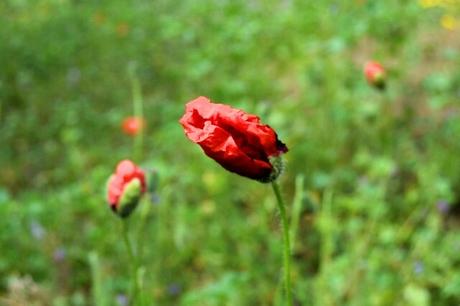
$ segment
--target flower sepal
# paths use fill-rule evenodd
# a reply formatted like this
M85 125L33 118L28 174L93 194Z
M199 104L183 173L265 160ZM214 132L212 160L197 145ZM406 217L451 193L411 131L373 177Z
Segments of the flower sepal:
M126 184L123 192L121 196L119 202L119 206L113 211L123 218L128 217L134 210L137 206L140 200L143 193L142 190L142 185L140 179L135 178ZM114 206L111 208L114 209Z
M270 183L276 180L284 171L284 162L281 156L275 156L273 157L269 157L270 164L272 165L272 170L268 176L263 178L259 179L260 182L265 183Z
M375 74L372 84L374 87L380 90L384 90L386 86L385 78L385 74L383 72L379 72Z

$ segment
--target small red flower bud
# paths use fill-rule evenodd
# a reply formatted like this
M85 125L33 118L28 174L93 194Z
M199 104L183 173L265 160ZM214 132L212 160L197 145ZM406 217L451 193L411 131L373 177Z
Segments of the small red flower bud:
M123 160L117 165L116 172L109 178L107 186L107 198L110 206L113 211L122 217L127 217L134 209L137 205L142 195L146 190L146 184L145 173L130 160Z
M130 136L134 136L141 132L145 126L145 122L143 118L137 117L128 117L123 120L122 125L122 129L124 133Z
M368 83L379 89L383 90L385 87L386 74L385 70L381 64L375 61L370 61L365 65L364 69L364 73Z
M187 103L185 113L179 121L183 127L187 137L196 144L200 145L206 155L213 159L226 169L242 176L264 182L269 182L275 180L282 170L280 155L288 151L287 147L278 138L274 130L269 126L261 123L259 117L223 104L212 103L207 97L199 97Z

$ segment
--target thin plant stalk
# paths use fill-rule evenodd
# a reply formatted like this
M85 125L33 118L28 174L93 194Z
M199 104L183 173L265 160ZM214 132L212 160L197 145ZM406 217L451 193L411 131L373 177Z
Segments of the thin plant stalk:
M296 176L295 181L295 190L294 199L292 204L291 223L290 225L291 229L291 234L290 239L291 245L291 249L295 249L296 238L298 231L302 206L302 202L304 198L304 175L301 174Z
M142 263L143 261L143 256L144 246L143 242L144 238L145 227L147 223L147 220L149 216L152 204L150 201L145 201L145 202L141 200L141 204L145 204L144 207L139 207L140 209L140 217L139 224L137 227L137 239L138 243L137 248L137 253L139 258Z
M333 192L326 188L321 204L321 209L318 216L318 220L317 224L321 239L320 250L320 264L319 268L320 272L317 282L317 294L315 294L315 305L332 305L336 304L335 299L329 293L327 285L327 278L334 249L334 217L332 209L333 199Z
M131 67L130 70L132 89L132 94L133 112L135 117L144 120L143 113L143 102L141 88L139 80L136 76L134 67ZM142 127L139 132L135 135L133 147L134 147L134 157L137 161L142 159L143 145L143 136L144 132Z
M147 223L147 219L151 209L152 204L148 201L142 202L142 200L140 204L146 204L143 208L140 212L140 219L136 234L137 244L136 257L137 261L136 270L136 279L137 285L140 291L139 302L140 305L145 305L143 292L144 284L144 278L146 270L143 259L144 255L144 237L145 227Z
M281 195L280 189L277 181L273 181L272 186L276 197L281 219L283 230L283 279L285 294L285 306L292 306L291 280L290 274L290 268L291 264L290 261L291 257L290 244L290 236L289 223L286 212L285 204Z
M122 220L122 235L125 246L127 250L129 263L131 270L132 275L131 278L131 289L132 287L131 299L134 305L136 305L136 301L139 295L139 285L137 272L138 270L138 262L135 252L134 254L134 249L129 236L129 225L127 220Z
M109 305L108 296L104 289L103 283L104 283L100 260L97 251L91 251L88 257L91 270L92 278L92 288L93 302L95 306L105 306Z

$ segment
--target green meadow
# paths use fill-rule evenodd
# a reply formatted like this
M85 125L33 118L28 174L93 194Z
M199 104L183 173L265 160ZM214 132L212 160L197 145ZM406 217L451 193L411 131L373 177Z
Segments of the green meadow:
M284 306L282 229L276 199L270 186L226 171L186 137L179 122L187 102L201 95L256 115L275 130L290 151L283 155L285 172L278 178L290 223L292 294L295 306L460 306L460 3L454 0L352 0L348 1L256 0L111 0L1 0L0 13L0 306ZM124 220L112 212L107 201L106 183L119 161L130 158L149 174L149 189L134 212ZM369 60L380 61L386 72L386 88L381 91L367 82L362 69ZM136 137L123 132L123 119L138 114L141 105L145 126ZM128 227L138 260L136 272L122 237ZM133 303L133 282L141 292Z

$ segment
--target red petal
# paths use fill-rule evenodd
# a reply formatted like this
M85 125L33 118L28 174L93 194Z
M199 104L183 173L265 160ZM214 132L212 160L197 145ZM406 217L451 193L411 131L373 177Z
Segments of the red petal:
M248 114L241 110L222 104L212 103L207 97L200 97L186 104L186 111L180 121L188 138L202 147L206 154L215 160L228 170L252 178L260 179L270 174L272 167L269 161L269 157L276 156L287 151L286 146L278 140L277 136L273 129L267 125L261 124L258 116Z
M272 167L270 163L260 160L253 159L246 155L238 146L233 138L226 131L219 127L208 123L203 130L203 136L201 140L197 142L208 156L214 159L226 169L232 172L254 179L260 179L266 177L271 173Z
M123 178L128 177L135 171L136 167L132 161L128 160L124 160L120 162L117 167L116 172L117 175L123 177Z

